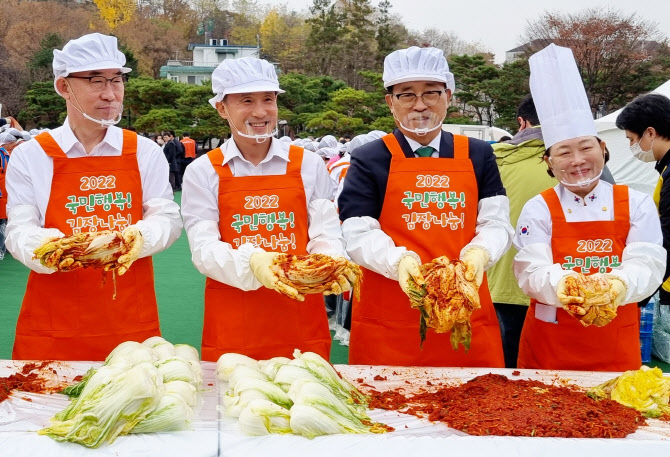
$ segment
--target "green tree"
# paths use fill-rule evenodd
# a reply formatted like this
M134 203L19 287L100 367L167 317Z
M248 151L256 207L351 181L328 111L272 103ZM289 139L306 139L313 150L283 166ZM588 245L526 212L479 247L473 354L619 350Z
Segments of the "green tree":
M310 26L310 31L305 44L306 48L307 68L312 74L323 75L332 75L334 68L338 63L343 50L342 46L343 24L343 16L337 9L335 3L331 4L331 0L314 0L310 9L311 17L306 21Z
M347 134L354 135L369 131L362 119L358 118L353 118L335 111L330 110L318 114L307 123L306 127L309 132L315 135L320 136L327 134L340 135Z
M483 88L493 105L497 117L494 122L495 126L505 129L511 132L516 132L518 128L516 112L518 105L524 97L530 93L529 84L530 71L527 59L519 59L515 61L506 63L500 68L498 78L492 79L484 82Z
M364 81L359 72L363 70L369 70L374 67L376 42L374 25L370 19L373 10L369 0L347 0L343 2L346 28L346 32L342 41L343 46L346 51L342 54L339 68L343 71L342 76L352 88L361 89Z
M53 60L53 50L57 48L61 49L65 43L63 38L57 33L48 33L40 42L40 49L32 55L27 65L30 71L32 81L45 81L53 78L52 64Z
M194 140L198 140L203 142L203 144L213 138L227 138L231 133L226 121L223 120L215 109L210 105L208 101L212 96L211 83L207 82L202 85L187 85L182 94L176 101L180 114L180 119L184 120L176 129L178 133L189 132Z
M131 68L131 72L126 75L130 78L135 78L139 76L138 67L139 63L134 54L132 50L123 44L119 44L119 50L124 54L126 58L126 62L125 67Z
M488 64L482 55L464 55L450 56L450 69L458 77L456 81L456 92L451 105L460 104L461 109L464 114L474 116L482 125L486 124L492 127L495 116L493 102L486 90L488 81L498 78L499 70L494 65Z
M26 104L25 108L20 111L18 118L19 122L25 127L32 126L54 128L59 126L61 117L66 111L66 104L64 99L54 91L53 81L46 81L42 82L38 81L33 83L25 94Z
M172 109L158 108L160 109L152 109L147 113L140 116L135 122L134 127L141 132L150 132L155 133L167 130L173 130L180 125L180 121L178 113L176 110Z
M376 59L376 64L378 69L382 69L384 60L386 56L397 48L400 38L391 20L390 12L392 5L390 0L382 0L377 7L378 16L375 24L377 28L375 39L377 44Z

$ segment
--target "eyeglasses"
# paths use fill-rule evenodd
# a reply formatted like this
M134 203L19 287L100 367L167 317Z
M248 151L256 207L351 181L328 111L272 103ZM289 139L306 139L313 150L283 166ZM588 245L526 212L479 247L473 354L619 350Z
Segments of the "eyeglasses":
M439 102L441 95L446 90L434 90L432 91L427 91L421 94L420 95L422 101L424 105L429 106L435 105ZM402 93L398 94L392 94L397 99L400 106L405 108L409 108L414 106L419 95L413 93Z
M92 91L99 92L104 90L108 81L110 82L113 91L119 91L123 90L128 79L126 75L122 75L116 76L112 78L106 78L102 76L74 76L70 75L69 78L85 79L89 81L89 85Z

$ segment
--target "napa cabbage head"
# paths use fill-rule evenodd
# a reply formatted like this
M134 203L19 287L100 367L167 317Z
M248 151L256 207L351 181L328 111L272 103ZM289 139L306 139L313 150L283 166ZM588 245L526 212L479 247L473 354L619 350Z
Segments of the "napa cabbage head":
M128 433L157 407L163 394L163 383L157 369L150 363L142 363L122 372L98 389L98 385L92 377L71 411L67 420L59 420L57 417L53 418L50 426L39 431L39 434L46 435L58 441L70 441L89 447L97 447L104 442L112 443L118 435Z
M220 381L228 382L232 372L236 365L242 364L254 367L259 366L256 360L244 355L235 353L226 353L221 355L217 362L217 376Z
M250 402L239 415L239 425L240 429L245 435L256 436L271 434L286 434L291 433L290 422L290 411L270 401L261 399L257 399Z

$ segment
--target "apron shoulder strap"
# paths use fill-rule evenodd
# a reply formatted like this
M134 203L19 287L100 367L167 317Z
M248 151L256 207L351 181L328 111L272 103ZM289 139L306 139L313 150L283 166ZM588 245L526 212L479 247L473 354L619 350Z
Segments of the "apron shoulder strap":
M629 199L629 195L628 186L624 185L613 185L614 219L615 221L628 222L630 221Z
M453 134L454 146L454 159L469 159L469 137L463 135L459 135Z
M47 156L54 158L67 158L66 155L58 144L54 139L49 132L44 132L34 137L34 138L45 152Z
M300 174L301 170L302 162L304 154L304 149L301 147L295 145L291 145L289 149L289 161L287 165L286 174L292 173L296 173Z
M391 154L394 159L406 159L405 155L398 141L394 135L391 133L382 137L383 142L384 142Z
M122 150L122 155L134 155L137 153L138 139L137 133L129 130L123 129L122 131L123 135Z
M549 209L551 215L552 221L560 222L564 222L566 221L560 201L556 192L554 188L549 188L542 192L541 191L541 195L545 201Z
M220 178L229 178L233 177L232 172L228 164L223 165L224 156L223 152L220 147L207 152L207 155L214 168L214 169Z

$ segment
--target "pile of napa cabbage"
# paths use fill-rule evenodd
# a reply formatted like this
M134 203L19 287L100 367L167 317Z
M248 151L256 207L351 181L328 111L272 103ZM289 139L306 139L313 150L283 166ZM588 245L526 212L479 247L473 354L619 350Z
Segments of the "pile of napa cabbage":
M223 354L217 362L217 375L220 381L228 383L228 389L222 397L224 416L238 418L241 431L247 435L296 434L311 438L322 435L345 433L357 434L366 433L383 433L391 429L382 424L372 422L366 413L367 399L358 389L341 377L329 363L317 354L309 352L303 353L296 349L293 359L282 357L258 361L243 355L232 353Z
M183 344L173 345L160 337L152 337L142 343L131 341L122 343L113 350L100 368L89 370L80 382L67 388L63 392L71 397L70 404L51 419L51 425L37 432L59 441L71 441L94 449L105 442L111 443L120 435L128 434L185 430L190 428L193 411L202 382L202 373L197 350L191 346Z

